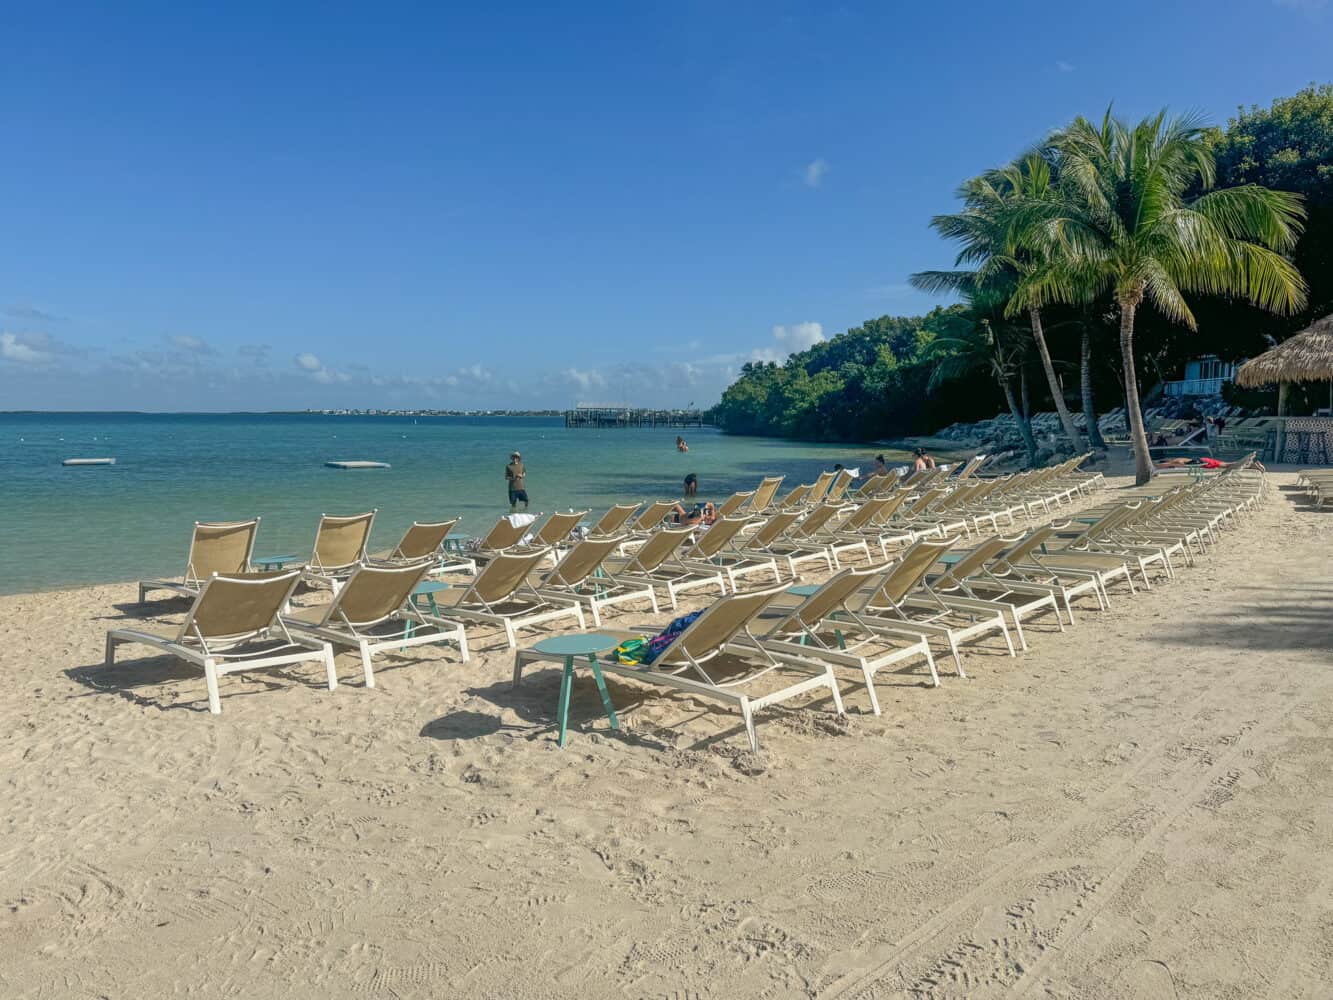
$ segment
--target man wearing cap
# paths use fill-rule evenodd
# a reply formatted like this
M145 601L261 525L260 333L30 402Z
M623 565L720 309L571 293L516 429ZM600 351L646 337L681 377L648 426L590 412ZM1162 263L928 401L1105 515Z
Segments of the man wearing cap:
M508 494L511 507L511 513L518 510L518 503L522 501L523 511L527 511L529 502L525 487L525 468L518 451L511 453L509 464L506 467L505 476L508 486Z

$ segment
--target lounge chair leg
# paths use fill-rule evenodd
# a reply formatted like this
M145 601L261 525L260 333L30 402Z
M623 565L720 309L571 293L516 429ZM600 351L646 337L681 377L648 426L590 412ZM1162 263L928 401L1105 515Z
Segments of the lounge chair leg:
M520 685L523 664L520 652L515 651L512 687L516 689Z
M374 682L370 651L367 642L363 640L359 644L360 655L362 662L365 685L368 688L374 688Z
M573 656L568 656L565 660L562 676L558 710L558 723L559 727L558 744L561 748L565 747L567 735L567 719L573 673Z
M874 686L873 675L869 668L863 666L863 675L872 709L874 715L878 716L882 715L880 706Z
M331 645L326 643L324 647L324 658L326 669L326 677L328 690L332 691L336 689L337 685L337 681L334 650Z
M997 615L997 617L1011 657L1016 657L1016 651L1008 629L1005 625L1002 616ZM1020 627L1020 641L1022 638ZM1024 649L1026 649L1026 645L1024 640Z
M751 708L748 699L741 701L740 707L750 746L752 751L758 753L759 751L759 745L756 732Z
M206 658L204 662L204 670L208 695L209 711L213 714L220 714L221 710L215 662L212 658Z
M1021 620L1016 608L1011 608L1011 614L1016 632L1017 632L1020 644L1022 650L1026 652L1028 648L1025 637L1022 630ZM1015 655L1013 645L1011 640L1010 645L1010 651L1011 655Z
M459 626L456 636L459 645L461 662L466 663L470 660L470 654L465 630Z
M595 629L596 628L600 628L602 624L598 606L596 601L594 600L590 602L590 609Z
M112 635L108 634L106 641L104 666L112 666L114 662L114 654L117 645Z
M512 623L507 618L504 623L508 645L512 650L517 648L515 629Z
M932 678L932 686L939 687L941 682L938 673L933 653L927 643L925 647L925 653L929 670Z
M840 718L846 714L844 706L832 666L828 665L825 669L825 674L837 714Z
M649 597L652 610L655 615L660 613L659 606L654 589L649 588Z
M961 661L961 657L955 636L950 632L948 635L948 640L955 663L957 675L961 678L966 678ZM1006 632L1006 640L1007 638L1007 630Z

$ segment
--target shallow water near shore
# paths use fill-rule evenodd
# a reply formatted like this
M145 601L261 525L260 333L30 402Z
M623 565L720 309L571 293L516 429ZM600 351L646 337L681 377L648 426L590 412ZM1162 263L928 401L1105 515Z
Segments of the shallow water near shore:
M890 463L906 461L906 453L871 445L825 445L723 435L711 428L566 429L559 418L487 417L367 417L294 414L85 414L0 414L0 592L13 593L182 572L193 521L262 517L256 554L307 554L320 513L347 514L378 508L371 549L388 549L412 521L462 516L461 533L480 533L508 509L503 470L512 449L524 454L532 512L590 508L595 515L615 501L678 498L687 472L699 475L699 499L720 500L735 490L752 488L764 474L785 474L788 488L839 462L868 472L874 455L883 452ZM336 459L383 461L390 469L342 471L323 467ZM115 456L115 466L61 467L62 459ZM680 454L673 445L679 432L691 448Z

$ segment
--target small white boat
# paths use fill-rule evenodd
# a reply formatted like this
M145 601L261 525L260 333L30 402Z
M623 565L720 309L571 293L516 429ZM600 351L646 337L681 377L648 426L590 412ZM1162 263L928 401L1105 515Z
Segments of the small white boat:
M326 461L325 466L330 468L346 470L373 469L387 469L391 467L389 463L373 461Z
M62 461L62 466L108 466L117 464L115 457L98 457L96 458L70 458Z

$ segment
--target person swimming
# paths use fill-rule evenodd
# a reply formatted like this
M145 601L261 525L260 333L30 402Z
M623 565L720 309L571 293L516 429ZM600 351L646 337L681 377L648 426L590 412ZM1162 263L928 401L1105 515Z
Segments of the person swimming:
M688 452L689 448L683 437L677 435L676 442L676 447L678 452Z

